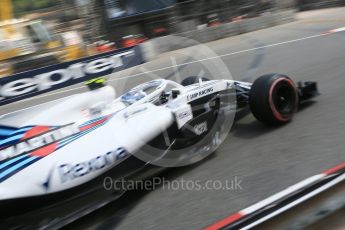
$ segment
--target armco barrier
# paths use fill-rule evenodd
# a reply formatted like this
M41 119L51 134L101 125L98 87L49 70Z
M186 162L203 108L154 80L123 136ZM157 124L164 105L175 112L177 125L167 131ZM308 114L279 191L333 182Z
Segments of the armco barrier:
M49 66L20 73L9 76L8 77L0 78L0 105L3 105L41 94L82 82L92 78L103 76L135 66L143 63L144 61L141 49L138 45L137 47L128 48L109 52L96 55L73 61Z
M158 38L152 39L140 45L143 48L145 60L153 60L158 55L167 52L192 46L198 43L204 43L236 35L266 28L294 21L295 11L293 10L289 10L263 15L255 18L245 19L240 21L223 24L219 26L190 31ZM174 36L178 36L182 38L177 40ZM184 42L183 38L188 38ZM195 42L190 41L195 39Z

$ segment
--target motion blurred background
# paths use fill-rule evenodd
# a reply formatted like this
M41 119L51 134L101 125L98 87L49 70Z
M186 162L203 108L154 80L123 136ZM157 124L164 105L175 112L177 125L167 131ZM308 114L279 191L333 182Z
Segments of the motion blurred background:
M216 27L224 24L289 10L306 10L318 8L345 5L344 1L340 0L327 1L323 0L215 0L209 1L203 0L74 0L0 0L0 76L6 76L19 72L48 65L77 59L97 53L121 48L134 46L145 41L170 34L177 34L195 30L202 31L209 27Z
M226 191L184 193L180 191L158 191L149 193L135 192L129 194L124 201L111 205L90 217L86 217L74 226L84 229L92 225L103 227L117 226L121 229L157 228L161 226L169 226L182 229L200 228L256 202L344 160L343 146L344 134L343 123L344 111L338 106L344 103L344 37L339 33L329 36L323 36L326 31L344 27L344 7L314 12L309 10L331 7L345 6L345 0L158 0L0 0L0 76L5 77L17 73L57 63L68 62L96 54L140 45L148 61L160 54L175 49L191 46L187 44L170 45L173 35L190 38L200 43L221 39L207 45L222 58L236 80L251 79L273 71L281 72L293 76L295 80L309 80L318 81L322 95L312 106L305 106L291 125L275 130L261 126L250 116L246 116L234 126L232 133L214 157L195 168L181 169L176 173L170 173L170 180L182 176L191 179L227 179L234 174L244 179L246 187L244 191L230 193ZM86 90L79 85L44 97L0 107L2 113L7 113ZM151 79L136 68L116 73L111 84L119 91ZM174 76L173 69L161 68L171 65L171 56L160 55L154 61L143 64L146 70L160 70L156 74L163 77ZM181 76L189 76L199 73L200 63L195 63L180 69ZM177 55L177 65L190 60ZM323 228L309 229L331 229L329 220ZM296 22L280 26L275 25L293 21L295 16ZM248 34L231 36L253 31L257 28L261 30ZM343 221L343 212L337 213ZM315 208L316 217L321 213ZM142 76L128 79L129 75L136 76ZM155 210L153 214L146 210ZM299 212L291 210L297 216ZM186 53L193 53L192 49Z

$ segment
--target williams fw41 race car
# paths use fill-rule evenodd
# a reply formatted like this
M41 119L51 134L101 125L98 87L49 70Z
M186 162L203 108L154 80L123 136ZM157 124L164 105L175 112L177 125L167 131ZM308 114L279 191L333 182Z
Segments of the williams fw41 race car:
M122 178L140 180L148 178L165 168L187 165L199 161L218 148L229 132L235 112L249 105L254 116L260 121L269 125L280 125L289 122L293 117L300 103L318 95L316 82L307 82L296 85L289 77L278 74L269 74L259 78L253 83L230 80L211 80L195 77L188 77L180 84L169 80L159 79L144 83L117 97L113 87L106 85L103 78L90 80L87 84L90 90L84 93L78 94L0 116L0 222L19 227L23 223L32 221L31 215L37 217L40 225L51 226L59 226L70 222L102 206L119 197L125 190L105 190L104 178L109 176L114 179Z

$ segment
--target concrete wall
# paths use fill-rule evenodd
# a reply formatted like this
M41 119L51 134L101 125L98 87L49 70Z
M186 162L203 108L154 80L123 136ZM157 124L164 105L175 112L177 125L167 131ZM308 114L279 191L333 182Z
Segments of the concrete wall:
M259 17L247 19L241 21L228 23L215 27L209 27L197 30L190 31L182 33L152 39L142 44L141 45L145 58L145 60L149 61L154 59L158 55L167 52L196 45L199 43L204 43L236 35L266 28L294 21L295 11L289 10L264 15ZM183 37L177 41L175 36Z

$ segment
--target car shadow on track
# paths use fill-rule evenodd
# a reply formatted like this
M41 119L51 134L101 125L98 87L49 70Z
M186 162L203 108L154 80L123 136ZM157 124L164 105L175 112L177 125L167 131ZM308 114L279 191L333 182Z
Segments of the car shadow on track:
M267 126L261 123L254 118L252 118L252 115L249 107L247 107L243 109L236 113L234 124L230 132L231 135L241 138L246 139L251 139L263 134L268 133L281 127L279 127ZM241 120L243 120L246 119L245 123Z
M302 112L304 110L308 108L316 103L317 103L317 101L311 100L309 101L303 102L303 103L299 105L298 112Z
M138 189L125 192L121 198L116 200L88 215L63 228L67 230L86 229L116 229L120 224L137 205L140 204L141 200L152 191L150 190ZM156 177L164 178L165 181L172 181L191 170L201 165L207 161L216 157L216 150L215 152L199 162L192 165L177 168L173 168L165 170L156 175ZM156 190L162 187L161 183L152 190ZM154 179L147 179L152 181Z
M230 132L232 135L240 138L247 139L251 139L264 134L271 132L284 127L284 125L278 126L268 126L261 123L254 118L250 118L247 116L252 116L250 109L247 107L237 112L235 118L235 122ZM317 102L310 100L312 101L307 101L299 105L298 112L301 112L316 103ZM241 120L245 119L246 117L249 122L241 122Z

